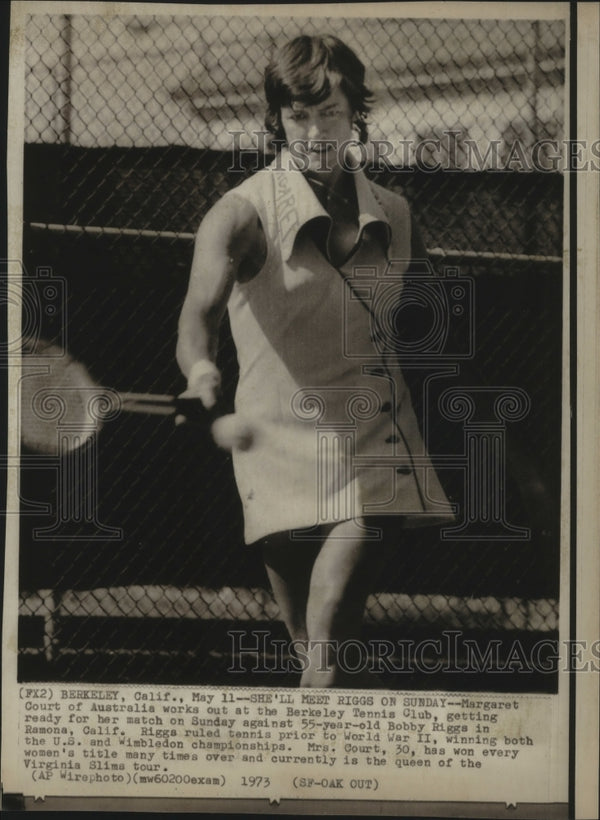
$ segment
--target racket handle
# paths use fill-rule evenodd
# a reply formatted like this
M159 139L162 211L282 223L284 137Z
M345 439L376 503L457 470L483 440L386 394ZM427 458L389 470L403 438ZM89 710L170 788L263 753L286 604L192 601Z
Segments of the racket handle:
M210 425L218 417L224 414L223 408L218 404L209 410L205 408L201 400L196 397L191 398L160 394L153 394L122 392L119 396L121 403L121 410L125 412L155 415L171 415L182 416L192 422Z
M120 406L120 410L124 412L158 415L171 415L176 412L175 397L168 395L138 393L126 392L119 392Z
M186 421L204 428L211 428L212 435L218 446L228 451L233 449L246 450L253 446L255 435L254 429L233 414L228 414L220 402L208 411L197 397L185 397L155 394L129 393L120 393L121 409L127 412L141 413L155 415L174 415L176 424Z

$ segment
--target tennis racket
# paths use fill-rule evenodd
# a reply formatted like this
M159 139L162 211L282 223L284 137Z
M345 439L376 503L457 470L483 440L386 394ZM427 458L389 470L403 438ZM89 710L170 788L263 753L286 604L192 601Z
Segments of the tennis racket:
M227 450L237 449L246 450L253 444L254 433L251 426L237 414L227 414L218 403L211 410L206 409L199 398L138 392L124 392L98 385L92 378L85 366L60 347L39 339L26 339L23 346L22 369L20 383L20 437L23 444L35 453L52 454L74 450L99 433L104 423L112 420L124 413L171 416L177 424L184 422L202 426L209 430L218 445Z

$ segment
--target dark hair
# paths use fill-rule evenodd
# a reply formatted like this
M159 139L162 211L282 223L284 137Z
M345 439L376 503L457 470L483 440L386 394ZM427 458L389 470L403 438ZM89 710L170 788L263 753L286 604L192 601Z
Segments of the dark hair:
M347 98L354 115L354 123L359 131L359 138L364 143L367 139L366 116L369 110L368 102L372 95L364 83L365 66L351 49L334 35L316 36L301 35L278 48L274 53L266 70L264 86L267 104L265 126L277 142L285 143L285 133L281 123L281 107L290 105L295 101L314 106L327 98L339 80L339 86Z

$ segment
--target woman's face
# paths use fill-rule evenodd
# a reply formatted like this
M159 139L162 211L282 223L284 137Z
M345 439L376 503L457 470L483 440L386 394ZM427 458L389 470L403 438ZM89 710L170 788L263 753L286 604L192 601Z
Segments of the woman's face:
M331 172L339 165L343 155L341 146L355 140L352 129L352 121L353 113L344 92L337 86L326 99L315 105L307 105L299 102L295 102L281 109L281 121L290 151L303 160L304 169L319 173Z

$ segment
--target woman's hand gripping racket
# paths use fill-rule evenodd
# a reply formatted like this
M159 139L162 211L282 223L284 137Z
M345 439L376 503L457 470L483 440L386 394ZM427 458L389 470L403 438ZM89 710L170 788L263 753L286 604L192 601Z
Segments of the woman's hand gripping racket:
M190 370L187 389L175 399L176 409L175 423L179 424L195 420L205 424L210 424L211 433L218 446L229 451L234 449L247 450L252 446L254 434L250 425L237 413L229 414L224 413L220 402L221 392L221 375L216 366L210 361L204 359L195 363Z

